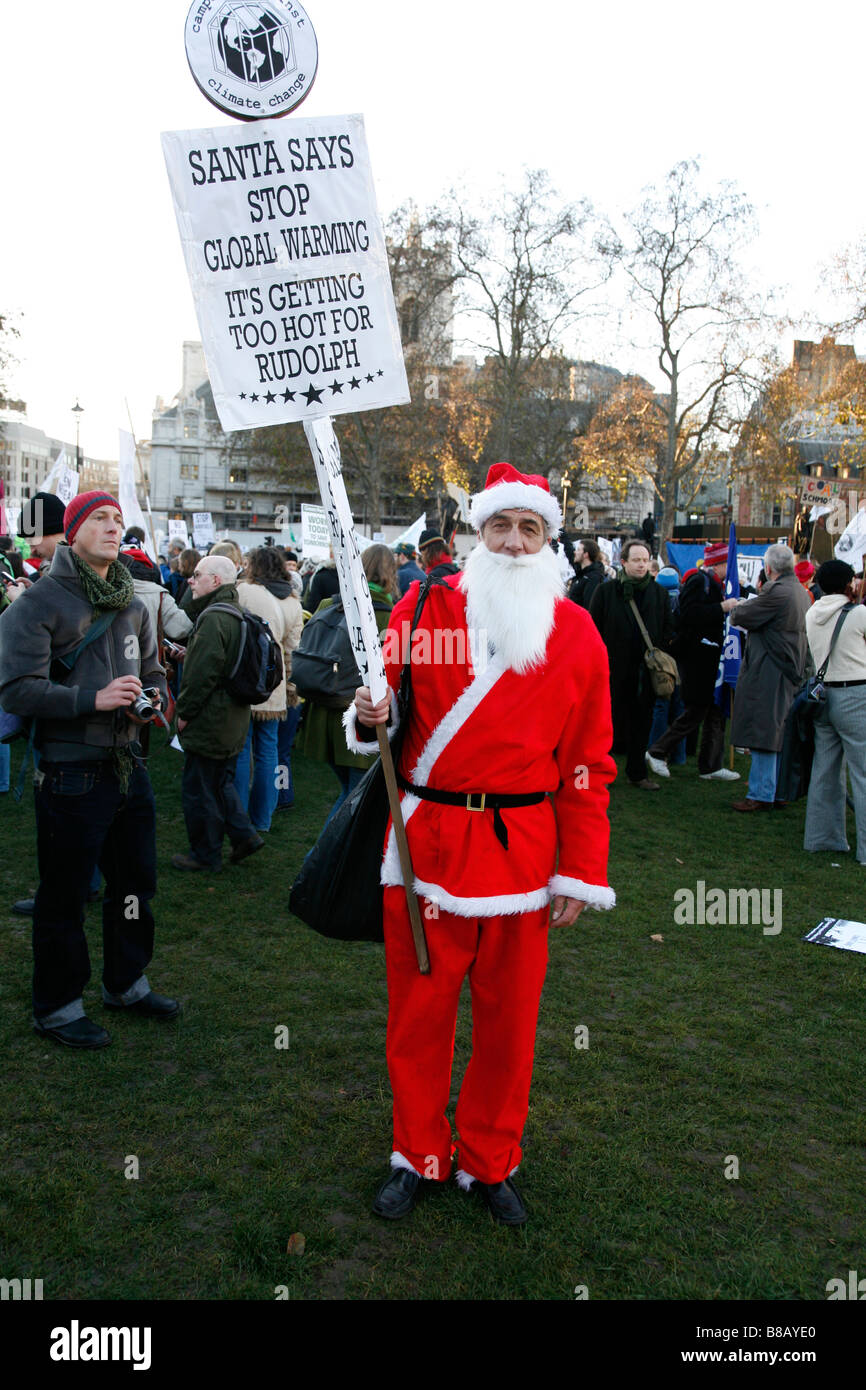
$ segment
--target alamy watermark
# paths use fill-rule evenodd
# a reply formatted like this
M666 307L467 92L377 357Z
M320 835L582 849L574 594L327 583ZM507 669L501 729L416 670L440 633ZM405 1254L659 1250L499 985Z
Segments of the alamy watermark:
M776 935L782 930L782 889L707 888L705 880L697 880L696 889L680 888L674 892L674 922L679 925L762 925L764 935Z

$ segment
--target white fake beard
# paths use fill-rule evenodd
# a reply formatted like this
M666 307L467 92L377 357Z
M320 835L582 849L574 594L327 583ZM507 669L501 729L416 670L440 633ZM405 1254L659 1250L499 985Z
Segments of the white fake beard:
M554 621L555 601L565 593L556 556L546 542L538 552L515 557L490 551L482 540L466 560L459 585L467 594L467 620L473 652L473 664L480 670L486 664L487 644L491 642L498 657L520 675L543 658Z

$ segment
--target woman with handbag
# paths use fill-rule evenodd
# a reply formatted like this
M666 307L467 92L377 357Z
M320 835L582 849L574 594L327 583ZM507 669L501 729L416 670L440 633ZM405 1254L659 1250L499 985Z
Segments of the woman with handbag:
M348 751L343 724L343 713L351 706L351 699L327 703L306 695L303 719L296 746L310 759L328 763L339 783L340 793L329 814L328 822L374 761L376 755L366 756ZM387 626L398 589L396 562L393 552L385 544L367 546L361 557L375 611L378 629L380 634ZM311 620L338 601L329 596L321 602ZM361 678L355 667L355 687L360 686Z
M859 587L850 564L832 559L821 565L815 578L822 594L806 615L806 634L817 671L826 665L822 682L824 698L817 701L814 723L815 748L808 794L804 844L806 851L848 851L846 829L846 762L851 781L857 834L857 863L866 864L866 608L858 603Z
M614 736L613 751L626 753L626 774L630 784L644 790L658 790L659 784L647 778L645 760L656 697L652 676L646 660L647 642L641 630L642 624L654 648L669 653L672 636L672 614L667 591L656 583L650 572L651 553L644 540L631 539L622 548L622 568L618 573L616 582L599 585L593 596L589 609L608 651Z

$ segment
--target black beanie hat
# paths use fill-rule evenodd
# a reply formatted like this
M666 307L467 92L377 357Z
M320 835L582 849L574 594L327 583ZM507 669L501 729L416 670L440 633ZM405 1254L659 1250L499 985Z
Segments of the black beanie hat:
M19 518L18 527L19 536L29 539L60 534L64 533L64 519L65 505L58 496L45 492L38 492L25 503Z
M833 559L824 562L818 569L814 577L823 594L842 594L850 581L856 576L852 566L843 561Z

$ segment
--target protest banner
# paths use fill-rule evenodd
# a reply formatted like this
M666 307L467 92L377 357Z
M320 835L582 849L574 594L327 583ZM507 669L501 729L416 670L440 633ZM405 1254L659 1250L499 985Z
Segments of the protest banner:
M746 555L738 552L737 559L737 566L741 585L756 588L759 575L764 562L760 555Z
M800 499L801 503L831 502L838 497L842 497L850 484L843 479L828 479L813 477L804 478L801 488Z
M192 516L193 530L193 540L195 548L202 550L215 543L215 532L212 514L208 512L193 512Z
M304 559L328 560L330 556L331 540L324 506L309 504L301 504L302 544Z
M406 403L410 400L382 227L378 213L362 115L288 119L247 128L227 127L164 133L162 143L217 413L226 432Z
M866 954L866 923L851 920L826 917L818 925L803 936L802 940L817 944L825 945Z
M597 543L607 565L613 564L613 543L605 537L597 536Z
M852 518L840 537L834 548L835 558L844 561L853 567L856 573L861 572L866 551L866 509L859 509Z
M134 525L139 526L145 533L144 550L155 564L157 558L156 541L152 518L147 521L139 501L135 480L136 452L134 436L130 431L119 429L118 479L118 497L126 529ZM184 535L186 530L184 523Z
M353 650L363 684L369 688L374 702L378 702L387 694L388 688L375 614L367 580L360 559L360 550L343 478L339 447L330 418L324 417L304 423L304 427L313 458L318 483L323 500L327 527L337 569L341 594Z
M426 512L424 512L407 528L390 543L393 550L398 544L406 544L417 548L421 533L427 527Z
M80 485L80 478L77 470L65 465L59 471L54 487L54 491L66 507L78 493Z
M450 498L458 504L458 511L459 519L466 524L470 524L470 498L466 490L453 483L446 483L446 490Z
M174 540L182 542L184 548L189 548L189 537L186 523L183 519L169 518L167 523L168 527L168 536L169 544Z
M367 687L375 704L384 699L389 691L375 613L367 579L360 560L360 552L342 473L339 445L330 418L323 417L305 422L304 428L311 451L326 515L352 647L363 685ZM423 974L430 973L430 963L417 897L414 890L414 878L391 751L384 725L377 725L377 737L385 778L419 971Z

